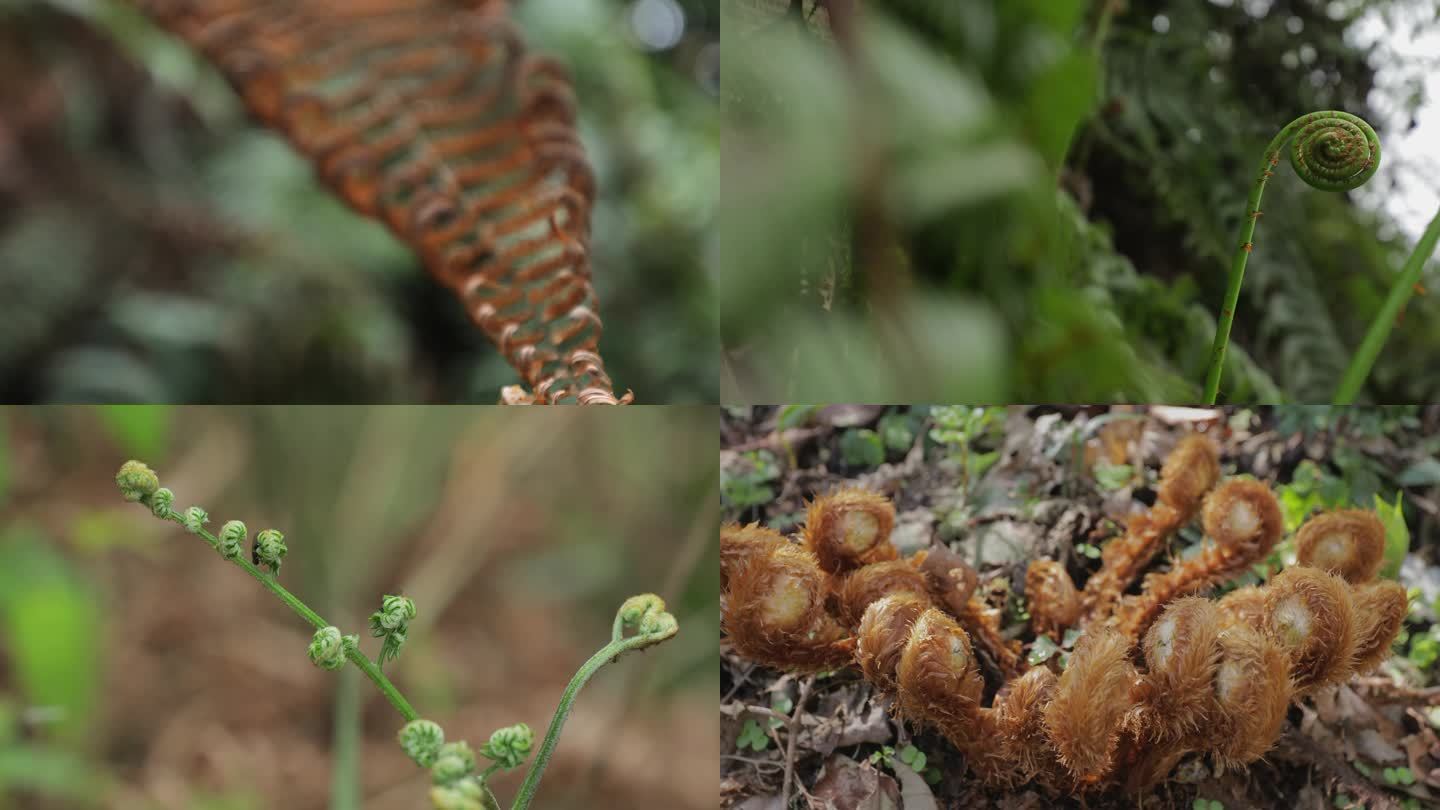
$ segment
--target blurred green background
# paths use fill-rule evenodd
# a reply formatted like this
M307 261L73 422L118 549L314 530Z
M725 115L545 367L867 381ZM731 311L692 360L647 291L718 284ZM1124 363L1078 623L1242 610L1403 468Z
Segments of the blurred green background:
M1350 196L1315 191L1282 165L1266 192L1221 392L1222 402L1327 402L1424 222L1437 211L1436 136L1408 138L1423 120L1433 126L1434 56L1440 37L1440 10L1431 0L1256 1L1112 0L868 0L848 39L836 13L858 4L836 0L723 0L722 158L727 174L721 205L722 400L730 403L1198 401L1240 219L1267 141L1299 114L1332 108L1359 114L1377 127L1385 151L1380 175ZM1381 356L1362 398L1382 402L1425 402L1440 396L1440 322L1432 295L1413 298Z
M536 807L659 807L701 810L715 806L716 735L695 732L714 724L718 481L714 408L553 409L453 407L285 407L47 406L0 411L0 807L243 810L247 808L415 808L425 804L428 779L394 744L400 716L352 666L339 677L315 668L304 655L312 630L263 589L193 536L120 499L113 473L127 458L145 459L176 494L176 508L203 505L216 526L231 518L284 531L289 549L280 581L330 621L362 636L362 649L373 657L378 647L363 625L383 593L405 593L420 607L401 658L386 670L420 713L478 746L498 726L525 721L541 735L573 670L607 641L614 611L627 595L653 590L666 598L682 629L676 639L603 669L580 696L538 795ZM523 775L523 769L493 780L506 807ZM363 775L351 783L336 763Z
M383 227L354 215L315 181L311 169L281 138L253 125L220 75L177 40L156 29L123 0L0 0L0 297L7 315L0 324L0 396L10 402L496 402L499 388L517 379L456 302ZM619 393L632 388L640 402L715 402L717 377L715 301L701 259L718 192L719 11L702 0L522 0L514 11L531 46L562 59L577 79L582 135L602 189L593 214L593 268L606 329L600 346Z

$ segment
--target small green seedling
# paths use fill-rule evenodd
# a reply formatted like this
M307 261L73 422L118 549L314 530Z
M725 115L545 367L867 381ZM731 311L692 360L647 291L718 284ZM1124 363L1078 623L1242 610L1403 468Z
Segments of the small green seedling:
M369 678L406 721L397 736L400 748L415 762L432 775L431 802L435 810L499 810L500 805L486 782L495 771L516 769L529 757L535 737L524 722L495 730L477 752L465 740L446 743L444 730L434 721L422 719L380 668L382 664L398 657L406 640L409 622L418 614L413 600L399 595L384 595L380 609L369 618L370 635L382 639L382 648L374 662L359 649L359 634L344 635L277 582L287 548L282 533L269 529L256 533L249 558L243 552L249 529L237 519L223 524L217 537L204 527L211 521L206 511L197 505L176 512L172 490L161 487L157 475L141 462L126 461L115 477L124 499L147 507L157 518L173 522L205 540L221 557L243 569L296 613L317 629L307 652L313 664L332 672L351 662ZM524 810L530 805L578 692L599 669L626 653L659 644L678 633L678 624L659 596L644 593L625 600L615 615L611 640L580 667L564 691L548 729L511 809ZM491 761L480 771L477 756Z
M756 719L751 718L746 720L736 744L737 750L744 751L747 747L756 752L762 751L768 748L770 740L764 729Z

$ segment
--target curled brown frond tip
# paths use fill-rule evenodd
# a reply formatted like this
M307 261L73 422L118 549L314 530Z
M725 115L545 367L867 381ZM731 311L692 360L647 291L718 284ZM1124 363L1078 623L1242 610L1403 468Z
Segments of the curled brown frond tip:
M1065 630L1077 622L1080 616L1081 606L1080 596L1063 565L1053 560L1043 558L1032 561L1027 569L1025 592L1031 615L1032 626L1037 634L1044 634L1058 640Z
M1213 439L1201 434L1189 434L1179 442L1162 466L1158 495L1160 500L1183 514L1192 514L1205 494L1211 490L1219 479L1219 449Z
M818 559L822 569L833 574L867 564L897 558L897 551L889 541L895 518L894 505L879 493L857 488L843 488L827 495L817 497L809 504L805 529L806 543Z
M1303 523L1296 536L1297 561L1302 565L1315 567L1335 573L1351 583L1360 583L1373 579L1383 560L1385 537L1384 525L1374 512L1362 510L1340 510L1319 515Z
M621 403L597 351L602 328L591 278L589 231L596 184L578 135L574 95L568 73L559 63L529 54L502 1L440 0L140 0L141 10L195 47L217 65L260 122L285 134L315 165L320 178L357 212L381 221L418 254L433 277L453 291L469 315L519 374L527 390L504 397L536 403Z
M1283 533L1283 517L1278 501L1269 486L1259 481L1247 479L1231 479L1215 489L1205 501L1203 515L1204 528L1209 536L1230 553L1243 554L1250 563L1270 552Z

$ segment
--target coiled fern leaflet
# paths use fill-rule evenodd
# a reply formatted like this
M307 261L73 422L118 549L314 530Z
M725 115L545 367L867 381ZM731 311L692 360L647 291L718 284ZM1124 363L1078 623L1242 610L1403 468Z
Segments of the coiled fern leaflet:
M1288 142L1291 166L1306 183L1321 190L1340 192L1359 187L1374 175L1380 164L1380 143L1372 127L1359 117L1340 111L1320 111L1301 116L1282 129L1269 144L1257 177L1250 193L1218 323L1205 385L1205 404L1216 403L1227 348L1248 257L1252 250L1256 224L1261 215L1260 205L1263 192Z

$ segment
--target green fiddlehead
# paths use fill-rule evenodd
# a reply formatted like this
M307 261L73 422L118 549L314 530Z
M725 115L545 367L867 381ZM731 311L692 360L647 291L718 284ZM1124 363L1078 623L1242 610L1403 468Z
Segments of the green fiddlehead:
M385 641L374 663L359 648L359 634L345 635L277 582L282 560L288 551L283 534L270 528L256 533L252 559L246 559L242 551L249 530L239 519L225 522L217 536L204 528L210 517L203 508L194 505L181 512L174 509L174 492L161 486L157 474L146 465L134 460L124 463L114 478L124 500L145 506L157 518L179 524L266 587L299 616L316 628L306 654L319 668L333 672L352 662L375 684L406 721L396 737L401 749L418 765L431 771L431 806L437 810L501 810L486 781L496 771L517 768L531 755L535 733L523 722L496 730L478 752L463 741L446 743L443 729L432 721L421 718L379 667L398 656L407 636L409 623L418 615L414 601L402 595L384 595L380 610L370 616L371 634ZM564 692L544 738L511 810L528 810L579 690L600 668L628 652L642 650L668 640L678 632L678 623L657 594L643 594L627 598L615 614L611 641L581 666ZM483 771L479 771L477 755L492 761Z
M1215 336L1205 388L1205 404L1214 404L1217 398L1226 350L1249 254L1252 250L1256 224L1261 215L1260 204L1264 189L1288 144L1290 162L1296 173L1309 185L1322 190L1340 192L1358 187L1375 175L1380 163L1380 143L1372 127L1359 117L1340 111L1322 111L1301 116L1282 129L1270 143L1249 196Z

